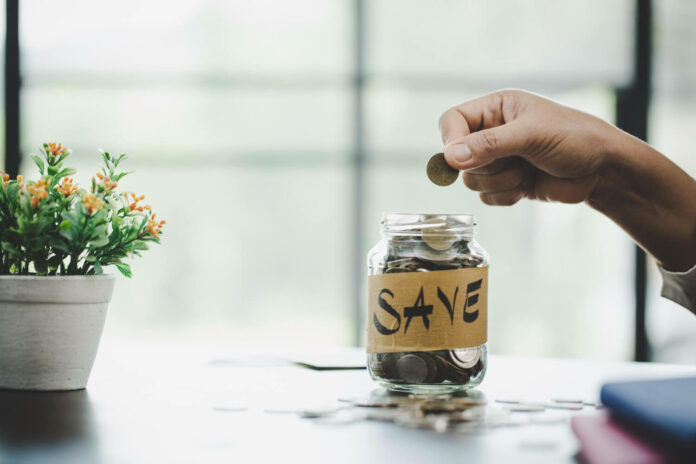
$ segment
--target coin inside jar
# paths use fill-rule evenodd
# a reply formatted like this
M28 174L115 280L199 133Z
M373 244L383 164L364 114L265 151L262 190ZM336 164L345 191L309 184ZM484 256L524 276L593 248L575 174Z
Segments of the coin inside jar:
M427 177L435 184L439 186L448 186L455 182L459 174L459 171L451 167L446 161L444 153L437 153L431 157L426 166Z
M438 217L433 217L424 221L422 228L422 240L431 248L438 251L445 251L452 247L453 243L457 241L457 238L455 234L447 233L448 224L446 220Z
M415 354L408 354L399 358L396 364L396 368L399 378L405 381L413 383L423 383L428 379L429 373L429 368L428 364L424 358Z
M458 349L450 350L450 356L453 363L459 367L466 369L474 368L478 362L481 356L481 352L479 348L470 348Z
M372 331L368 333L367 366L371 377L389 391L417 394L450 394L471 389L480 384L486 372L487 354L485 339L480 343L473 337L460 337L461 332L442 329L444 336L430 339L409 329L409 339L397 342L400 333L388 334L379 331L380 326L391 314L381 303L386 300L396 312L412 303L415 308L430 305L441 308L437 316L445 320L447 329L462 319L453 320L453 307L461 307L462 289L479 279L483 284L488 261L487 255L474 239L473 228L475 224L472 216L440 213L423 213L419 214L385 213L382 218L382 238L368 254L368 278L370 312L368 322ZM381 301L379 293L385 287L395 294L406 294L402 302L393 297ZM418 291L425 286L430 294L415 300ZM432 324L427 335L436 333ZM431 276L417 275L438 272ZM470 329L465 325L462 330Z

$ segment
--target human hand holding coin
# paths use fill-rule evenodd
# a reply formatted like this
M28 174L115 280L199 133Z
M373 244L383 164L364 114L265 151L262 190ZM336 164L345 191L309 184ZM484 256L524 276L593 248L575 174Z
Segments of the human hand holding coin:
M612 127L600 119L526 92L510 90L497 92L456 106L445 112L440 119L440 128L445 148L445 159L451 167L465 171L463 179L467 187L480 193L481 201L491 205L511 205L523 198L574 203L587 200L598 182L603 168L609 161L605 140Z
M477 192L484 203L491 205L513 205L523 198L568 203L586 203L607 216L629 233L635 241L654 256L666 270L686 271L696 264L696 211L693 200L696 196L696 181L666 157L642 141L591 115L562 105L534 94L517 90L502 90L455 106L443 113L439 122L444 147L444 158L451 168L463 171L463 181L468 188Z

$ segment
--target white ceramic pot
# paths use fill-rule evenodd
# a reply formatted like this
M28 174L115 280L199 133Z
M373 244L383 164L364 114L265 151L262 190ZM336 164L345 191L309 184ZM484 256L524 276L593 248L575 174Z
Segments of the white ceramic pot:
M0 280L0 388L28 390L75 390L85 388L97 351L106 316L107 307L112 295L115 279L113 275L86 276L25 276L1 275Z

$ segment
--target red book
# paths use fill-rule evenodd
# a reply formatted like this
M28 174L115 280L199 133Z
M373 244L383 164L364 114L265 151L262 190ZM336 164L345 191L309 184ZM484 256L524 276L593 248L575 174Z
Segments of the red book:
M571 418L571 428L581 444L581 456L589 464L658 464L671 462L670 457L641 440L615 423L607 413L603 412L591 415L576 415Z

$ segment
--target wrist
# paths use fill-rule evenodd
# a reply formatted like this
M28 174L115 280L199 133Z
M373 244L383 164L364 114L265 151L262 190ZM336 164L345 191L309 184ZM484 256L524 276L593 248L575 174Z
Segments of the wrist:
M628 205L640 201L641 170L640 165L642 157L640 151L648 146L638 139L607 124L609 130L604 130L599 137L599 141L601 161L597 184L587 199L587 204L593 208L607 215L618 208L624 208Z

